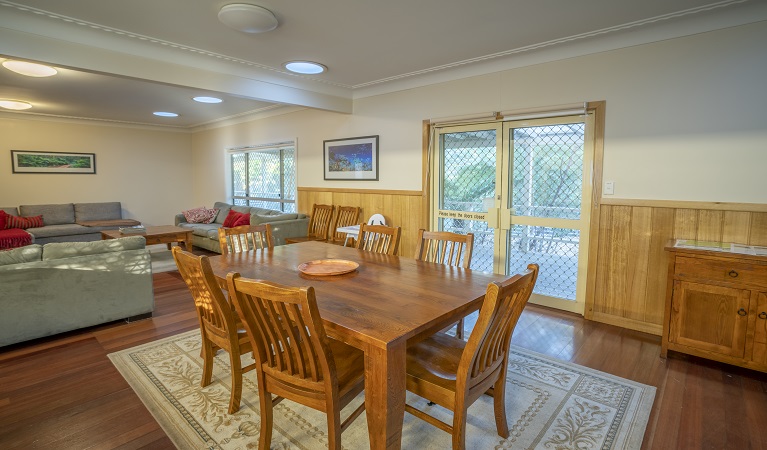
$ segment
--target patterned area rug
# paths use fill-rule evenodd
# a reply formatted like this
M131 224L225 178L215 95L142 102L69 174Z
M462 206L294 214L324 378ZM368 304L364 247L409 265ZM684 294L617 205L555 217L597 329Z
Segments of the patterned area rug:
M496 434L492 398L485 396L470 407L467 428L467 449L640 449L655 393L655 388L576 365L553 359L512 346L506 395L510 437L505 440ZM217 356L213 383L204 389L199 386L202 368L199 332L196 330L111 354L110 358L179 449L257 449L260 422L255 372L245 374L241 410L233 415L227 414L230 374L227 354L221 350ZM287 400L275 407L272 449L322 449L327 447L325 415ZM449 435L405 412L402 449L445 449L451 447ZM345 449L369 449L366 418L364 412L341 436ZM424 400L408 393L408 403L449 422L451 414L439 406L428 406ZM364 400L364 392L341 413L342 420Z

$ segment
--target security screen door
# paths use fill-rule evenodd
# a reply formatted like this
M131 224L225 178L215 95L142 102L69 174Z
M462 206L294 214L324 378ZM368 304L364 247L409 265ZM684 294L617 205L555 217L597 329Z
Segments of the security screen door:
M464 234L474 233L474 251L471 263L471 269L510 275L524 271L528 263L538 263L541 269L531 302L583 314L584 310L593 155L593 120L590 114L537 120L440 127L435 127L436 148L432 164L432 228Z

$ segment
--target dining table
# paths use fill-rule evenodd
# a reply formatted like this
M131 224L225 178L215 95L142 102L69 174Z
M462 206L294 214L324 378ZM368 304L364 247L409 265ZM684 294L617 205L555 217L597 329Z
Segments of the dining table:
M411 258L382 254L314 241L257 250L208 257L214 274L222 284L229 272L238 272L242 277L265 280L290 286L314 286L318 307L327 335L364 351L365 405L371 449L400 449L406 393L406 350L409 345L445 328L481 307L488 283L506 280L505 276L415 260ZM329 260L335 260L347 273L328 275L313 274L307 267L322 267Z

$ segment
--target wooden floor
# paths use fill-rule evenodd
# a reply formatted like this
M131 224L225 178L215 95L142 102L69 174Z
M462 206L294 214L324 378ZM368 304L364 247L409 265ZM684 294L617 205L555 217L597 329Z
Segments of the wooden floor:
M110 353L198 327L190 295L177 272L154 274L156 309L152 319L131 323L116 323L0 349L0 449L136 449L140 448L157 449L174 448L171 442L106 356ZM767 449L767 374L760 373L673 353L666 361L659 357L660 337L584 320L579 316L529 305L522 316L511 342L525 348L657 387L657 393L642 449Z

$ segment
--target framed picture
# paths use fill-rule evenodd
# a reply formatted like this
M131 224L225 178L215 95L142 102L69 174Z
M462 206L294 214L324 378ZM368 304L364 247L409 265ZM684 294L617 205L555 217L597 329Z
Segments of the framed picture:
M95 153L73 153L51 152L23 151L11 150L12 164L12 173L57 173L80 174L96 174Z
M324 140L324 180L378 180L378 147L379 135L330 140Z

